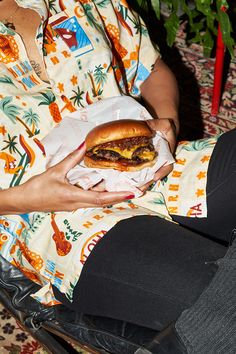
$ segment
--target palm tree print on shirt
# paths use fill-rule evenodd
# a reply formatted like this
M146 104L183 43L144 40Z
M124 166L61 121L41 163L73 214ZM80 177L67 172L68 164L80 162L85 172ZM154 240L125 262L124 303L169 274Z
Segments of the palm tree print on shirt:
M25 120L28 125L32 127L32 131L34 135L36 135L41 131L37 130L36 131L36 127L38 126L38 124L40 121L39 115L30 108L29 110L25 112L22 118Z
M73 90L72 91L75 95L71 97L70 96L70 100L72 100L74 105L77 105L79 107L84 107L83 103L80 101L84 101L83 100L84 91L81 90L79 86L77 87L77 91Z
M17 122L17 121L24 126L29 137L32 137L34 134L30 128L28 126L19 116L20 112L22 109L22 108L12 103L13 98L8 96L7 96L0 101L0 108L5 115L10 119L13 124L16 124Z

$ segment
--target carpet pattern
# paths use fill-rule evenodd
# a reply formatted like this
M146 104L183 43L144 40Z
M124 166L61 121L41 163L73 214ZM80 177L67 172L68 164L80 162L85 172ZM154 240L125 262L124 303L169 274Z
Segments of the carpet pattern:
M0 345L1 351L0 349L1 354L47 354L45 350L41 347L39 343L30 336L20 326L8 313L1 305L0 308Z
M226 54L225 59L223 79L223 89L221 103L218 115L215 117L211 116L211 103L213 88L215 58L211 59L204 57L200 46L196 45L186 46L184 31L180 31L177 41L176 46L180 55L181 64L180 68L175 65L173 60L169 63L177 78L180 89L181 106L180 107L180 117L182 129L182 133L181 138L192 139L213 136L232 129L236 127L236 49L235 52L235 57L231 58Z
M49 354L32 336L28 334L14 318L3 308L0 303L0 353L3 354ZM88 352L83 350L79 347L74 346L75 351L79 354L91 354Z
M211 116L211 101L213 85L214 65L214 59L208 59L203 56L201 48L195 44L190 47L185 46L184 32L180 32L177 39L176 44L168 58L167 62L177 77L180 89L181 103L180 116L182 129L181 132L181 139L193 139L212 136L236 128L236 58L232 58L230 62L226 56L225 66L227 75L224 79L224 90L219 114L216 118ZM0 304L0 350L1 354L47 354L45 350L30 335L26 333L16 321L7 312ZM85 352L76 347L79 354L85 354Z

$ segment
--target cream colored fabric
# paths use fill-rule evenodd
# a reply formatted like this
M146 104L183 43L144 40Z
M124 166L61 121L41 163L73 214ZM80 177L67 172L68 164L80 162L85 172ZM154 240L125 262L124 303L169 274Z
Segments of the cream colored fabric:
M136 97L140 96L139 86L149 75L159 53L152 45L145 26L138 16L130 10L124 0L118 0L102 2L88 0L84 1L58 0L52 2L40 0L18 0L19 6L35 9L40 14L42 21L37 33L36 42L40 51L43 51L47 73L50 83L43 82L32 67L20 36L0 23L0 185L2 189L19 185L33 176L46 170L46 162L44 148L41 141L66 115L101 99L126 94ZM121 219L147 213L141 208L135 208L128 202L111 209L89 210L80 210L73 213L34 213L17 216L1 216L0 221L0 249L3 256L17 266L31 279L42 285L42 290L35 296L38 300L51 304L55 303L50 290L51 284L55 285L70 298L83 266L89 254L101 237Z

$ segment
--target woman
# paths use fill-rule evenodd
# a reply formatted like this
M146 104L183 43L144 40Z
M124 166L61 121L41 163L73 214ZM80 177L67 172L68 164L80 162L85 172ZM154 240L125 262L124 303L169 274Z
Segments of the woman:
M112 3L96 8L92 2L83 7L83 3L65 2L51 3L42 1L4 1L0 2L2 23L0 40L1 46L1 116L2 120L1 159L2 163L1 194L1 215L15 215L9 218L3 217L3 231L7 234L8 240L2 252L7 259L14 258L15 263L33 271L37 268L41 270L41 276L47 276L47 264L62 256L65 264L60 270L57 266L55 271L65 274L73 249L82 250L87 241L95 232L82 225L87 222L88 211L82 220L83 211L66 215L62 218L49 212L63 211L67 212L84 208L104 207L133 197L130 192L118 193L111 193L95 191L84 191L69 184L66 178L67 172L83 158L84 147L81 147L58 165L46 171L46 161L41 141L66 114L104 97L115 96L122 93L140 96L140 84L145 80L142 97L161 119L156 120L156 128L164 131L169 137L170 145L174 151L175 137L174 124L178 130L178 93L176 83L172 74L162 61L158 60L159 54L151 45L146 29L137 16L129 11L126 4L117 3L114 10ZM38 232L46 232L45 237L46 244L31 247L30 243L39 240L38 236L28 234L29 228ZM75 283L82 269L83 261L78 260L74 263L75 271L69 282ZM56 253L46 260L42 254L38 255L37 247L55 249ZM20 248L25 249L23 262L15 253ZM30 259L28 249L37 254L38 260ZM83 243L74 246L81 232L82 228ZM97 231L106 232L117 220ZM168 173L165 168L157 174L162 175ZM18 234L25 235L21 242L17 238ZM61 285L67 288L68 294L70 283ZM149 56L145 56L144 51L148 48ZM155 68L150 76L151 68L155 63ZM66 239L66 232L70 236L71 240ZM36 210L36 214L27 215ZM76 225L79 217L80 225ZM38 225L40 219L40 231Z
M69 184L66 177L69 170L82 160L85 150L84 144L60 163L46 171L44 151L41 141L68 113L102 98L125 94L142 98L155 119L149 122L151 127L164 133L174 153L179 126L178 119L178 92L175 79L152 46L145 27L138 17L131 12L124 1L107 2L105 7L93 2L55 1L1 0L0 5L0 20L1 102L1 199L0 214L1 232L7 237L2 249L2 255L17 266L30 278L42 285L42 289L34 296L40 301L55 304L60 300L77 311L123 319L160 330L194 302L212 278L216 269L211 263L225 254L227 248L208 239L198 236L187 229L158 217L146 216L146 209L133 203L122 203L109 209L105 207L133 198L129 192L111 193L96 190L84 191ZM214 162L222 148L217 142L207 175L214 177ZM156 173L155 179L159 180L168 174L173 167L164 167ZM215 184L209 180L211 196L226 176L221 175ZM184 225L190 222L172 215ZM197 221L191 217L194 229L198 228ZM228 230L233 227L229 219ZM234 164L228 161L229 170ZM195 279L189 288L190 279ZM211 152L215 144L211 144Z

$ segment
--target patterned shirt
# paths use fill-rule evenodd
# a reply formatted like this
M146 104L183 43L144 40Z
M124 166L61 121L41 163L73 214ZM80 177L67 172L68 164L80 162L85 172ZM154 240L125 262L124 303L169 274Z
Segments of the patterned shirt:
M22 40L17 33L0 23L0 185L1 189L17 186L35 175L45 171L45 153L41 140L68 114L104 98L126 94L136 97L140 96L139 86L149 75L160 53L152 45L145 26L138 16L130 10L124 0L57 0L53 1L35 0L17 0L19 6L36 10L42 18L36 37L36 43L42 53L49 82L42 81L32 67ZM183 145L184 156L180 157L174 171L165 184L159 183L155 189L136 201L122 203L111 208L97 209L81 209L71 213L41 213L37 212L21 215L0 216L0 251L5 258L21 269L25 275L42 286L40 291L34 295L37 300L49 304L56 304L51 289L52 283L71 300L73 295L73 290L79 278L83 266L93 247L119 220L137 215L152 214L169 218L167 209L192 216L196 204L202 203L201 216L206 214L204 193L207 167L213 144L208 144L208 151L198 150L198 159L203 159L207 152L208 158L202 162L203 169L195 175L196 185L194 191L199 195L188 195L189 204L179 205L177 202L185 191L177 187L184 166L188 166L188 144Z

